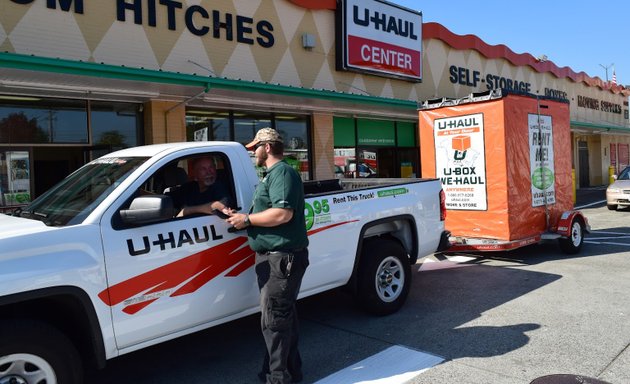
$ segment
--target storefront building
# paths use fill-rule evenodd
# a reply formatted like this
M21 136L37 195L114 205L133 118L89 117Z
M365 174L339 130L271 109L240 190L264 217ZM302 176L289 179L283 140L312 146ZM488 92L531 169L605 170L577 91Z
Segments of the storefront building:
M427 23L423 26L425 61L423 92L430 88L436 97L462 98L473 92L478 92L499 88L569 101L572 139L573 167L575 171L577 188L607 184L609 180L609 167L613 167L616 173L629 164L630 124L628 113L628 98L630 91L622 86L590 77L583 72L577 73L568 67L560 68L545 58L536 58L527 53L517 55L504 45L491 46L474 36L469 35L463 36L455 35L437 23Z
M628 90L536 59L528 54L516 55L504 46L488 46L475 37L456 36L437 23L422 24L421 13L377 0L312 1L306 0L229 0L220 2L133 0L104 1L68 0L12 0L0 2L0 208L8 209L36 197L65 175L103 153L130 146L166 142L204 140L232 140L247 143L259 128L271 125L285 135L288 158L306 180L339 177L421 177L417 121L417 102L436 97L456 98L498 87L570 100L576 173L582 186L605 184L609 165L627 164L630 133L628 118Z

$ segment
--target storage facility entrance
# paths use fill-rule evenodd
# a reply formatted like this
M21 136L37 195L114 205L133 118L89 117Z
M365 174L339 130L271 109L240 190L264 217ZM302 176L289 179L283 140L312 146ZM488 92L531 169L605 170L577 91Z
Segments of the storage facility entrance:
M578 150L579 172L579 187L581 188L590 186L589 162L589 158L588 143L585 141L578 141Z

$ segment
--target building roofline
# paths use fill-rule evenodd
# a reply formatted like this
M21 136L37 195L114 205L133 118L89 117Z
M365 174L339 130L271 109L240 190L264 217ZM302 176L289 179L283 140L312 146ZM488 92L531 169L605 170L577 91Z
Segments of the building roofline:
M551 61L538 59L529 53L517 54L504 44L489 45L475 35L470 34L462 35L457 35L441 24L434 22L423 23L422 34L422 40L435 39L441 40L453 48L461 50L472 49L476 50L489 59L503 58L518 66L529 66L540 73L551 72L556 78L568 78L577 83L582 82L590 86L598 87L603 90L630 97L630 90L623 86L602 80L598 77L592 77L583 72L577 73L569 67L559 67ZM316 10L321 9L336 10L337 4L335 0L288 0L296 5L308 9Z
M621 94L627 97L630 96L630 90L627 89L620 85L614 85L609 82L605 82L598 77L590 77L584 72L575 73L570 67L559 67L551 61L542 61L537 59L529 53L518 54L514 52L508 47L502 44L496 45L489 45L475 35L458 35L452 32L442 25L434 22L423 23L423 40L430 39L438 39L455 49L462 50L472 49L477 51L489 59L505 59L516 66L529 66L539 73L551 72L556 78L568 78L577 83L582 82L590 86L597 87L605 91L609 91L616 94Z

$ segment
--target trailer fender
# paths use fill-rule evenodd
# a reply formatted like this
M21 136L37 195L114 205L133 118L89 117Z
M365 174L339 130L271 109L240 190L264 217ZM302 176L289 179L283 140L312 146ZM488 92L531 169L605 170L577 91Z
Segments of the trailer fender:
M557 233L562 236L569 237L571 233L571 225L575 219L581 220L583 224L583 228L586 233L590 233L590 226L585 216L580 211L574 210L569 211L564 211L560 217L557 224Z

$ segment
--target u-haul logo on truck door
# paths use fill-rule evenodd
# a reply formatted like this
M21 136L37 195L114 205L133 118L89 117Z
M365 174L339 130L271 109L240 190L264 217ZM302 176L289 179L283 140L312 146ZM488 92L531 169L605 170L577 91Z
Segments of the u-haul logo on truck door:
M122 311L130 315L135 314L157 300L164 297L174 297L193 293L212 280L220 275L227 277L237 277L254 265L255 261L255 254L247 244L247 237L241 236L158 268L146 272L113 285L99 293L98 297L108 306L123 305ZM309 237L332 228L357 221L350 220L307 231ZM168 237L157 235L158 243L171 244L170 240L164 243L160 240ZM180 238L188 238L180 231ZM177 242L181 246L188 241ZM210 233L215 233L209 225Z
M112 306L122 303L127 303L122 311L130 315L136 313L161 297L166 296L174 297L194 292L214 278L227 271L226 277L238 276L254 264L254 252L246 245L247 237L238 237L219 245L150 271L121 282L99 293L99 297L105 304Z
M142 245L138 244L132 239L126 240L129 253L132 257L150 253L152 245L160 248L163 251L168 248L173 249L181 247L186 244L192 245L206 242L219 240L223 239L223 235L217 234L214 224L197 228L192 228L192 233L185 229L181 229L176 237L174 232L169 232L165 234L159 233L155 239L151 239L147 236L142 236Z

